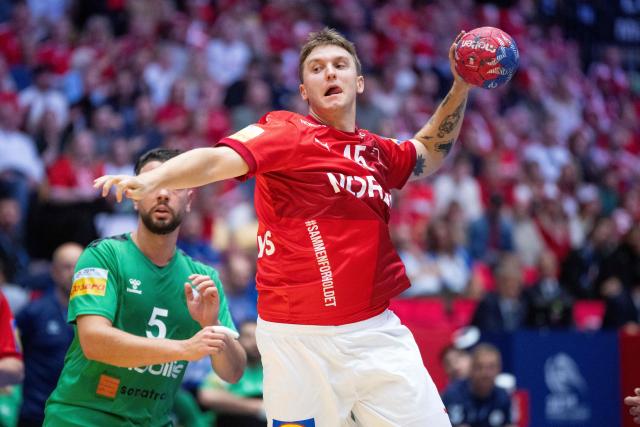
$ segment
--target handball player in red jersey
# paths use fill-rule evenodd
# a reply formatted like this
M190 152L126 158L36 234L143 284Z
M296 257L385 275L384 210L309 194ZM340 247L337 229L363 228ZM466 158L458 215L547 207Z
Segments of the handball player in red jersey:
M198 148L175 157L153 170L136 176L105 176L95 180L105 196L114 185L117 199L138 199L159 187L175 189L190 188L229 178L256 178L255 207L259 223L258 240L257 288L259 293L257 339L264 367L264 401L270 427L291 425L308 427L365 426L437 427L451 426L441 400L424 365L412 334L388 308L389 300L411 286L392 243L388 231L392 189L402 188L408 180L425 177L437 170L451 149L459 133L470 86L455 73L453 53L455 41L448 54L455 83L434 114L413 139L399 142L356 127L356 97L366 89L354 45L334 30L326 29L310 35L299 56L300 94L310 107L308 116L285 111L268 112L260 121L218 142L214 148Z

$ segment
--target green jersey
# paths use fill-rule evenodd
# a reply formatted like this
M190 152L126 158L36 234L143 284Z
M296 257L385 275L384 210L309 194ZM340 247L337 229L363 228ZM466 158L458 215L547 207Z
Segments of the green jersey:
M219 323L235 330L217 271L192 259L178 249L168 265L158 268L137 248L129 234L92 242L82 254L76 266L69 303L68 322L74 323L79 315L100 315L110 320L114 327L137 336L181 340L191 338L201 327L189 314L184 293L184 284L192 273L206 275L213 279L218 289L220 305ZM56 388L47 402L44 426L161 426L170 425L169 416L175 394L181 382L187 363L183 361L133 368L122 368L88 360L84 355L76 332L74 339L66 355L64 367Z

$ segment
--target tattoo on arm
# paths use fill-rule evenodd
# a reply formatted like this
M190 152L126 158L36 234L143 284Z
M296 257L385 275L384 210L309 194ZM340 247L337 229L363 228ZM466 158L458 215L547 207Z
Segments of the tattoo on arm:
M438 137L441 138L450 133L455 129L459 122L461 118L461 113L464 106L466 102L466 99L464 99L455 110L453 113L445 117L445 118L441 123L438 129Z
M416 162L413 171L414 176L419 176L423 173L425 165L425 161L424 157L421 154L417 156Z
M455 141L456 140L452 139L447 141L446 142L437 144L435 148L437 150L436 151L444 153L443 156L447 156L451 150Z

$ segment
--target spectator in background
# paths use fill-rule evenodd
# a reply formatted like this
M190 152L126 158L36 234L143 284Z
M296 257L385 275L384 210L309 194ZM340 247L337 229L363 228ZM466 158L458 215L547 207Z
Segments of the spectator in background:
M160 147L163 141L163 136L155 123L155 107L148 96L142 94L135 102L135 108L134 121L125 130L126 135L130 138L132 150L135 158L139 157L143 153L156 148Z
M68 102L62 93L54 88L53 82L54 76L52 71L48 65L38 65L33 72L33 80L34 84L23 90L19 95L19 106L27 112L26 123L26 128L31 132L37 128L42 118L46 111L50 110L54 112L60 127L64 127L68 121L69 109Z
M100 236L104 237L116 235L128 232L134 229L137 223L137 218L132 201L127 201L120 203L115 203L115 198L111 197L107 199L109 206L109 212L96 214L95 222ZM115 173L134 174L134 167L131 150L128 140L123 136L118 136L113 141L110 147L109 157L104 165L105 173Z
M534 266L545 248L545 244L533 219L532 195L526 189L521 188L522 192L516 193L513 209L513 240L514 250L525 266Z
M572 322L572 306L573 302L564 285L559 282L558 277L558 266L557 260L553 252L546 250L541 255L538 264L539 275L540 277L536 284L525 291L525 296L527 300L528 312L526 323L528 327L535 328L567 328L571 326Z
M236 20L229 16L221 18L217 23L218 35L212 39L207 46L206 51L209 75L223 86L227 86L241 79L246 71L251 59L251 51L248 46L242 38L242 31L239 31Z
M451 228L445 220L435 220L429 225L427 233L427 256L433 263L437 272L437 292L448 294L460 295L465 293L471 277L471 261L465 248L461 246L456 245L451 234Z
M104 173L104 164L97 159L95 139L91 132L84 130L74 134L65 154L60 157L48 170L49 184L49 192L46 202L40 206L38 215L41 219L32 226L32 246L36 247L37 254L42 257L49 257L53 250L62 243L70 240L86 245L98 237L94 221L95 214L105 206L99 194L93 187L93 180Z
M73 339L73 327L67 323L67 310L75 266L83 250L82 246L75 243L65 243L56 249L53 255L51 273L55 286L38 299L33 302L17 315L16 320L20 335L25 363L25 375L23 387L23 400L19 422L19 427L31 427L42 426L44 419L44 409L46 400L54 389L63 366L67 350Z
M210 242L203 238L203 220L202 216L199 212L194 210L187 215L184 219L177 244L185 253L200 262L218 269L221 267L222 259L221 254L214 250ZM224 288L229 288L228 283Z
M0 190L17 200L23 213L28 212L30 194L42 180L44 172L42 162L38 155L33 139L28 135L19 130L21 118L18 105L13 97L5 95L0 100L0 153Z
M502 257L496 269L495 274L497 292L488 293L479 303L473 316L472 325L476 326L483 332L512 332L523 326L527 317L528 307L522 291L523 272L519 261L515 255L509 254Z
M435 201L436 214L444 214L447 210L450 204L455 201L462 207L466 221L473 221L481 217L483 210L480 187L477 181L471 174L472 169L470 161L464 156L459 156L455 158L452 170L450 173L438 175L434 181Z
M459 381L466 380L469 376L471 368L471 363L472 359L470 354L467 350L459 348L453 345L449 345L442 350L440 354L440 360L450 384Z
M17 346L13 324L13 316L5 296L0 291L0 388L20 383L24 376L24 367L21 354L20 354Z
M513 248L513 237L512 224L506 215L504 209L504 205L502 196L495 194L490 197L489 204L485 213L475 221L471 222L468 232L468 237L469 251L473 259L482 261L491 266L495 265L502 253L511 251Z
M12 312L17 313L29 303L29 294L25 288L16 284L12 283L7 280L5 272L8 269L0 258L0 290L4 295Z
M514 427L517 425L512 422L511 401L507 391L495 385L495 380L502 368L501 354L497 348L489 344L483 343L475 347L472 353L472 360L470 374L468 379L453 383L443 392L443 400L453 427Z
M266 427L267 425L262 396L263 392L263 370L255 336L256 326L255 320L245 320L239 327L240 336L239 340L247 355L247 365L243 375L236 384L230 384L223 381L213 372L207 377L198 392L198 399L201 406L212 410L217 414L215 427Z
M599 277L605 259L610 259L616 248L616 236L615 225L612 219L608 217L602 217L597 219L593 227L588 234L586 240L582 246L571 251L563 263L560 280L567 288L575 299L589 299L597 297L596 282Z
M13 282L19 282L27 273L30 260L20 228L20 220L23 216L23 212L19 203L16 199L9 197L4 197L0 196L0 260L4 266L4 272L6 280Z
M227 274L224 279L225 291L230 311L234 322L239 323L240 320L247 319L257 319L257 297L255 287L255 263L249 254L244 251L237 249L231 249L227 253L226 271L222 271Z
M640 224L636 223L626 234L617 248L603 262L600 271L597 288L597 297L613 298L619 295L623 292L629 292L631 288L640 284Z

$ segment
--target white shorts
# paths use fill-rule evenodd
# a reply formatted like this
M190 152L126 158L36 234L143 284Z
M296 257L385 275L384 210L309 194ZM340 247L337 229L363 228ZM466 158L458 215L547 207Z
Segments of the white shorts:
M325 427L359 426L372 427L451 427L450 423L437 389L423 364L419 350L411 333L392 312L387 310L379 315L365 321L339 326L319 326L273 323L259 319L256 335L264 369L264 402L270 427L284 426Z

